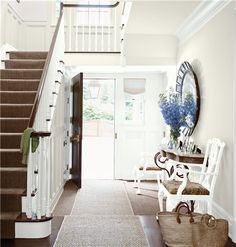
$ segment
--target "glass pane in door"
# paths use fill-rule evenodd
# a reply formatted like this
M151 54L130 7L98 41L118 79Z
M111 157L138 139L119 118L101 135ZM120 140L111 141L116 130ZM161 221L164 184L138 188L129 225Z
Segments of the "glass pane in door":
M82 179L113 179L114 175L114 89L115 79L84 79L83 98L83 138L82 161Z

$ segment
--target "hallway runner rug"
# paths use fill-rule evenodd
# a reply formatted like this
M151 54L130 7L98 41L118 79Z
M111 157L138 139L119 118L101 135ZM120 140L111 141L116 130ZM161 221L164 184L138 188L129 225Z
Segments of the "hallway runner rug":
M54 247L117 247L148 247L148 244L146 238L139 220L138 216L127 215L123 216L119 215L108 216L110 215L102 216L86 215L88 216L66 216L64 220L57 239L55 243Z
M124 186L124 182L111 180L88 180L83 182L83 187L78 191L71 215L69 216L65 216L63 223L57 237L54 247L147 247L149 246L139 219L139 216L135 216L134 214Z
M79 190L76 197L74 205L72 210L71 215L134 215L123 181L107 180L85 180L83 182L82 189Z

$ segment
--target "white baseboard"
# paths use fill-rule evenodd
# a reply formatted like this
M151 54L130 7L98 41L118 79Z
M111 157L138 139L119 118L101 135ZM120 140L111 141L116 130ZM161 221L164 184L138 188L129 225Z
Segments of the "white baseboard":
M213 202L213 215L217 218L222 218L227 220L229 224L229 236L232 240L232 241L236 243L236 220L232 215L227 212L220 206L215 202Z
M65 181L64 180L62 184L56 193L55 194L52 200L51 205L51 211L52 213L55 208L64 190Z
M50 235L51 233L51 220L47 220L49 221L37 222L16 222L15 225L15 238L44 238Z

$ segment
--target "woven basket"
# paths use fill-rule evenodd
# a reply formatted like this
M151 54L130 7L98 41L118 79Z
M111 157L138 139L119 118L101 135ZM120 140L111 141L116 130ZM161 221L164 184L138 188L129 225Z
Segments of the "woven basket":
M201 220L202 215L197 213L192 213L189 208L188 204L184 202L180 202L177 206L175 210L175 212L159 212L158 215L159 222L163 239L166 245L170 247L191 247L193 246L192 241L192 228L191 226L193 222L200 222ZM187 213L183 213L185 214L179 212L181 208L185 208L187 209Z
M197 222L192 224L192 228L193 246L196 247L224 247L226 244L228 240L228 224L227 220L221 219L216 219L211 215L207 214L203 215L200 222Z

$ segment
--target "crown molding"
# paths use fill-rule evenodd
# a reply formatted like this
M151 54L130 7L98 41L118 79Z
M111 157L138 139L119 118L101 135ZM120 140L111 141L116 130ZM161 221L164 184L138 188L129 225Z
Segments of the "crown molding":
M179 43L182 44L186 42L188 40L197 32L208 22L218 13L231 2L234 0L203 0L196 8L185 20L181 25L176 32L176 35L179 40Z

